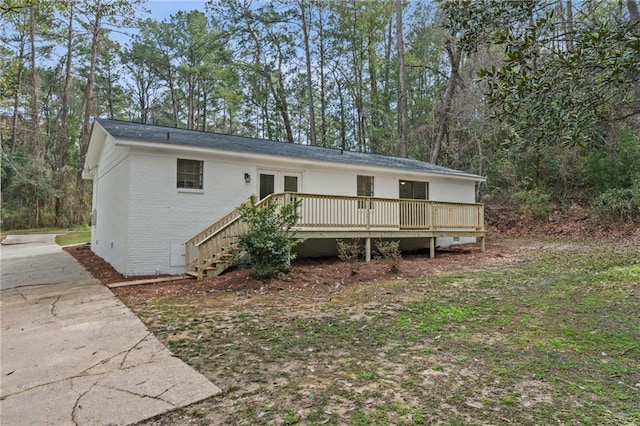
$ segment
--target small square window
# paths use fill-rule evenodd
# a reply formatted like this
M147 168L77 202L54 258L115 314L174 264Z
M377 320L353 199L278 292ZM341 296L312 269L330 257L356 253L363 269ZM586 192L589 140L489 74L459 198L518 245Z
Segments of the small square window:
M199 189L203 189L203 161L197 160L177 159L177 188Z

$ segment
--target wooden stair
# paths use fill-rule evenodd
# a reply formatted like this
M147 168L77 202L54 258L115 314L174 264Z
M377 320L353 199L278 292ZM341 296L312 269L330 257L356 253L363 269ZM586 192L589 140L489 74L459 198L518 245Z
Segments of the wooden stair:
M199 279L218 276L231 266L234 259L233 249L235 245L235 238L247 231L247 225L242 221L239 210L235 209L185 242L185 274ZM270 201L273 194L256 203L259 205ZM240 257L245 255L242 253L235 253Z
M196 265L193 271L187 271L186 275L196 278L200 277L198 270L202 268L202 276L209 278L215 277L221 274L231 266L233 265L233 259L235 256L230 249L236 245L231 243L228 248L224 248L210 259L206 259L200 268Z
M235 209L185 242L185 275L192 276L200 280L205 277L214 277L219 275L232 265L233 251L236 237L244 233L249 228L241 219L239 210ZM273 201L282 202L279 198L271 194L255 204L260 205ZM244 256L243 252L236 254L240 257Z

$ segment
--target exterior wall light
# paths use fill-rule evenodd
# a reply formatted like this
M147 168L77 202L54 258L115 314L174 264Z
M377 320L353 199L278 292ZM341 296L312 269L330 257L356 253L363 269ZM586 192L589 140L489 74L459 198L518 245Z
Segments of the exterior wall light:
M251 175L248 173L244 173L244 179L246 183L250 183L251 181Z

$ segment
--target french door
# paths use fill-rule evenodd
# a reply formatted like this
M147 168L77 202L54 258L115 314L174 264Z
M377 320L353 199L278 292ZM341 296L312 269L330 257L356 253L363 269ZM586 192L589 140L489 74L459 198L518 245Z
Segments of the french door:
M301 187L302 173L298 172L272 171L273 170L259 170L259 196L261 200L272 193L293 192L299 192Z
M426 228L428 221L428 213L426 204L411 202L414 200L428 200L428 183L415 181L399 180L399 187L400 209L400 227L403 229L413 229Z

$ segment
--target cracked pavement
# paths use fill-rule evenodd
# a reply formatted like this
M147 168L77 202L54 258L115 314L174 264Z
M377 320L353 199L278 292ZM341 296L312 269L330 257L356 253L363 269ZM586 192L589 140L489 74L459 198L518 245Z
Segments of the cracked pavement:
M105 287L88 275L73 275L65 278L65 283L43 285L15 286L4 288L0 294L0 423L10 425L99 425L132 424L175 408L185 406L221 393L220 389L177 358L152 335L140 320ZM12 246L2 246L2 279L19 276L5 255ZM64 263L76 261L64 252L68 259L58 256L50 267L75 271L75 266ZM39 270L46 270L41 264Z

